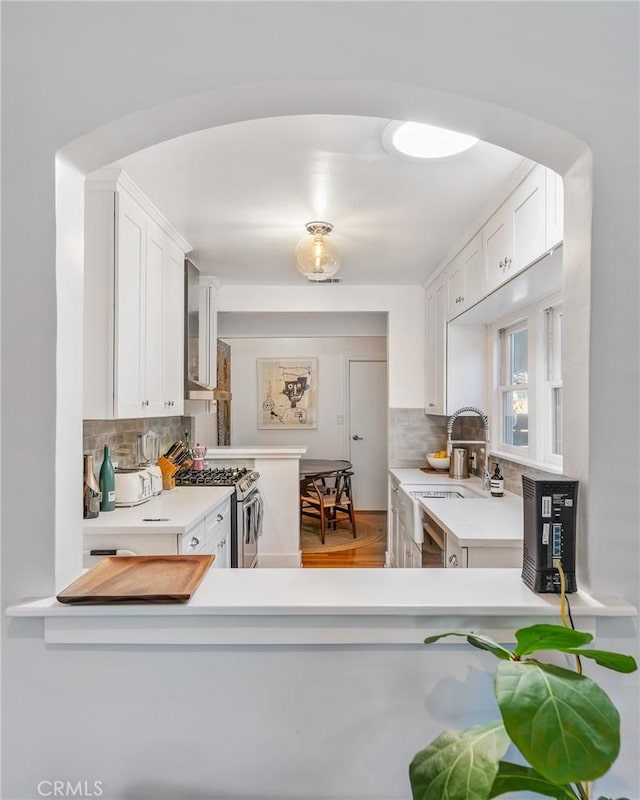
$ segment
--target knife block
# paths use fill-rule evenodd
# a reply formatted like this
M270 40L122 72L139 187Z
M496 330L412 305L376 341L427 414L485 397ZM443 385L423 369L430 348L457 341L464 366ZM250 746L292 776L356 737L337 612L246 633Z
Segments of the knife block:
M162 475L162 486L164 491L174 489L176 485L175 480L175 475L181 467L163 456L160 456L158 460L158 465L160 468Z

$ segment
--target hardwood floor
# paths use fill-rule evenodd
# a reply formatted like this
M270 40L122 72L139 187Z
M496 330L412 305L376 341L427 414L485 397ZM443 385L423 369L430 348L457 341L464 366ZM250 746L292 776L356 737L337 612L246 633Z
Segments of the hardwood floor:
M305 568L384 568L386 544L386 537L371 546L319 554L312 553L308 554L303 553L301 565ZM374 524L386 533L387 523L387 512L356 512L356 525L359 519L366 519L367 523Z

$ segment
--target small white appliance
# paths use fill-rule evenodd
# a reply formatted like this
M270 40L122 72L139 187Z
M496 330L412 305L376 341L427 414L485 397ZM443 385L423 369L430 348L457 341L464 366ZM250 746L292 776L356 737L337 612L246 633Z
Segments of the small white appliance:
M135 506L145 502L151 499L153 495L152 490L152 478L147 469L133 468L129 469L115 469L115 491L116 497L115 504L117 507L128 506Z
M160 467L156 464L152 464L145 467L145 469L149 474L151 482L151 491L153 496L156 496L162 493L163 488L162 483L162 473Z

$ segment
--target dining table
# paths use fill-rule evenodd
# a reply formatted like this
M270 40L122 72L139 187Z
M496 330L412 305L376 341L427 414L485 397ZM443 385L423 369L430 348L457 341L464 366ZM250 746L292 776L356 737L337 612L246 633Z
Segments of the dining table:
M301 459L299 469L300 477L321 476L352 469L352 463L347 460L315 459Z

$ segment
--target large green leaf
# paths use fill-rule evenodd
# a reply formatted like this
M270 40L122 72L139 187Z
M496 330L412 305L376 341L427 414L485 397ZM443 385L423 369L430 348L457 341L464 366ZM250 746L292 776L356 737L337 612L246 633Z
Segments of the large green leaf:
M495 693L506 729L514 743L534 769L548 779L560 784L592 780L606 773L618 754L620 745L618 712L604 691L593 681L585 676L559 667L528 660L499 662L495 677Z
M504 660L512 658L512 653L488 637L468 632L462 632L454 631L432 636L425 638L424 643L429 644L436 642L441 639L450 636L457 636L466 638L469 644L481 649L491 652L499 658Z
M501 761L489 798L497 797L508 792L519 791L529 791L560 800L576 800L577 796L570 785L560 785L549 781L528 767L508 762Z
M574 630L560 625L542 624L537 624L516 631L515 636L518 643L514 651L515 656L523 656L541 650L558 650L565 651L569 648L577 648L592 641L593 636L588 633Z
M409 769L413 800L488 800L499 763L510 743L501 721L487 724L473 727L463 731L445 731L425 749L416 754Z
M623 673L630 673L637 670L637 664L634 658L631 656L603 650L574 648L564 651L568 653L589 658L594 660L601 666Z

